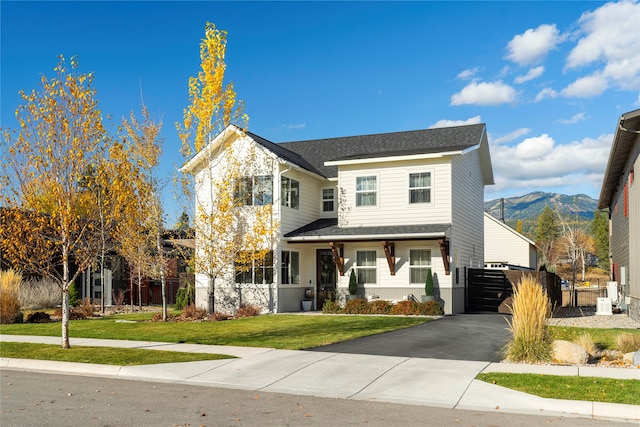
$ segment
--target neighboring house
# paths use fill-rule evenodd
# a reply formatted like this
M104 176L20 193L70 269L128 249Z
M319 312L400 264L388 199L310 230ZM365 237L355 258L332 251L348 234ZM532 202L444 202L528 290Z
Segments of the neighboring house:
M636 183L634 177L634 170L640 170L639 156L640 150L640 110L635 110L622 115L617 124L615 133L599 199L598 209L609 209L610 238L611 278L620 285L621 303L626 306L630 317L640 321L640 184Z
M181 169L199 182L220 163L220 158L203 154L216 152L217 147L232 145L237 151L255 146L257 154L255 161L261 165L260 182L270 184L261 200L273 203L273 215L280 228L268 259L273 261L261 266L261 283L246 283L252 274L237 274L218 279L215 288L216 300L224 300L243 289L242 301L259 303L267 310L278 312L301 311L301 300L312 297L314 309L321 309L325 300L347 292L350 270L355 270L359 284L359 296L399 300L423 295L427 270L431 269L434 275L437 295L447 314L464 312L465 306L466 272L468 268L482 268L484 261L483 206L485 185L493 184L493 174L485 124L275 144L249 132L244 133L233 126L228 127ZM199 306L206 306L207 278L196 270L196 298ZM207 185L196 189L196 199L207 199Z
M486 212L484 214L484 265L486 269L519 270L535 270L537 267L537 250L534 242L529 239L490 214Z

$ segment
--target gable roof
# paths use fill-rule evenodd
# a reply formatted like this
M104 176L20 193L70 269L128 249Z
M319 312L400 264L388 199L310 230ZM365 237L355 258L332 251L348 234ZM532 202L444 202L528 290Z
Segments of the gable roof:
M277 145L302 157L325 177L337 177L338 168L336 165L326 166L324 162L352 159L360 159L406 155L448 152L459 152L480 144L485 133L485 124L470 125L399 132L321 139L281 143Z
M625 169L635 142L638 140L640 128L640 108L622 115L618 121L604 177L598 204L598 209L610 208L615 194L618 184L625 173Z
M492 221L510 233L531 245L535 247L537 245L533 241L528 238L520 233L489 213L484 211L485 218ZM485 229L485 240L487 236Z

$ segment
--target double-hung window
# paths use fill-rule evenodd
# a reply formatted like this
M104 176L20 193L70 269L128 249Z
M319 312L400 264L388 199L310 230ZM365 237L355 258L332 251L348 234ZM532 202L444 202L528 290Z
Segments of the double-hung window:
M281 202L282 206L286 206L295 209L299 209L299 182L295 180L283 176L281 182Z
M373 284L377 283L376 273L377 269L376 262L376 250L366 250L364 251L356 251L356 268L357 280L359 284Z
M431 172L424 172L422 173L411 173L409 176L409 198L410 204L423 203L431 203Z
M431 251L428 249L411 249L410 252L409 261L410 283L413 284L424 284L426 280L429 268L431 268Z
M322 191L322 212L334 212L335 193L334 188L323 188Z
M299 267L299 253L291 251L281 251L281 268L282 284L300 284Z
M245 283L262 284L272 283L273 279L273 252L269 251L262 259L257 259L251 256L251 253L245 252L241 253L235 263L235 282L239 284Z
M356 177L356 207L365 206L377 206L377 176L365 176L363 177Z
M260 175L262 176L246 177L239 178L236 182L234 190L234 197L238 205L245 206L251 206L249 205L260 206L271 205L273 200L273 177L270 175Z

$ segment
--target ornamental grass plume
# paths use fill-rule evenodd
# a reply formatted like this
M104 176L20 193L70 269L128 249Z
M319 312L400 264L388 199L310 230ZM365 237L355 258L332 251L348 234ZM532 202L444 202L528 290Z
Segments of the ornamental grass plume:
M507 344L505 352L508 359L515 362L540 362L552 360L552 340L545 322L551 313L551 305L546 292L535 278L530 275L521 279L518 286L514 286L514 292L512 310L512 317L509 328L513 336L511 341Z
M5 271L0 271L0 323L2 324L13 323L20 313L19 293L20 285L22 281L22 275L14 270L10 269Z

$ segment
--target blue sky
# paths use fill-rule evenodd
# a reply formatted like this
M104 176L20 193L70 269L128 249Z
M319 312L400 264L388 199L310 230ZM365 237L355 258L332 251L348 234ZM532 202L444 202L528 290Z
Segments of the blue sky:
M238 98L246 102L250 131L275 142L412 130L446 125L485 122L488 128L496 185L485 188L485 199L516 196L536 190L598 197L616 122L620 115L640 107L640 5L637 0L616 2L579 1L553 2L237 2L1 2L1 127L14 127L19 88L29 90L38 86L40 74L52 75L57 55L78 56L81 72L93 71L101 110L117 119L140 110L140 84L149 112L164 123L161 174L169 177L182 163L175 126L188 102L187 80L199 71L199 46L207 20L228 32L226 79L234 81ZM168 187L164 201L170 226L181 209Z

